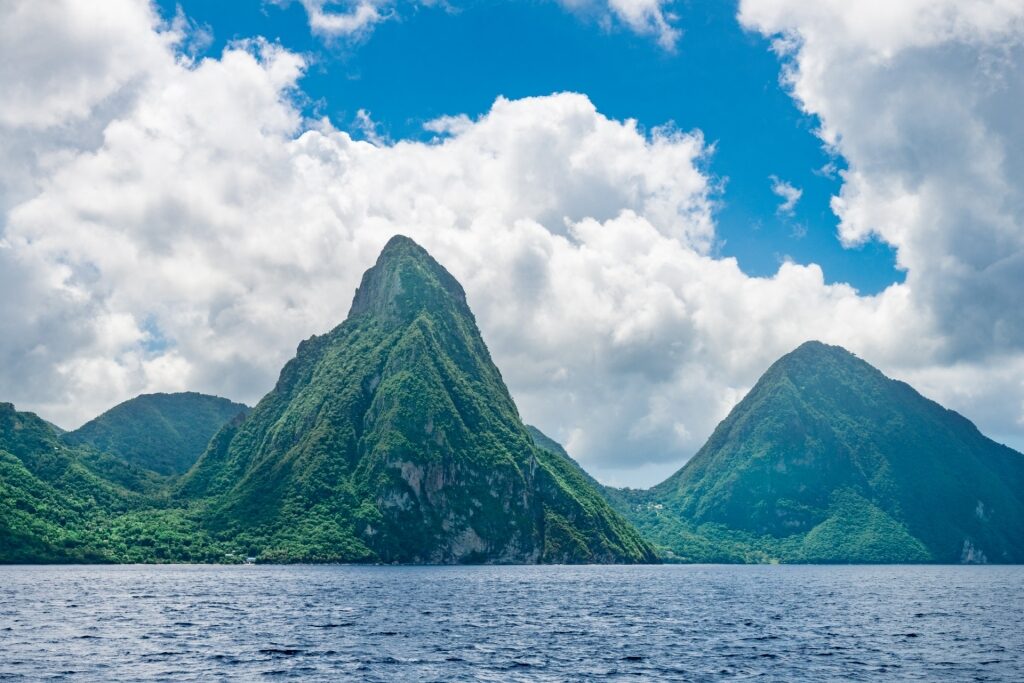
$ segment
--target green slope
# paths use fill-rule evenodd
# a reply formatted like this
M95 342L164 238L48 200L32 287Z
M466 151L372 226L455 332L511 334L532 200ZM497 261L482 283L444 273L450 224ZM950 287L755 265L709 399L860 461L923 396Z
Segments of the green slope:
M125 461L164 475L173 475L185 473L203 452L213 435L232 418L249 410L246 406L218 397L191 392L167 394L161 393L138 396L116 406L76 430L63 434L62 438L70 445L89 445L99 451L111 453Z
M282 372L277 385L244 420L226 426L179 487L181 498L206 500L208 527L264 559L286 561L370 561L424 563L483 562L636 562L656 559L636 531L607 505L596 490L565 461L534 445L479 333L461 287L450 274L409 238L393 238L358 287L348 319L329 333L306 340Z
M239 546L213 537L201 526L198 511L180 502L172 503L164 493L168 479L90 447L75 447L64 443L50 425L32 413L17 412L11 404L0 402L0 563L139 562L229 562L242 560Z
M983 436L967 419L921 396L905 383L895 381L839 347L809 342L775 363L715 431L705 446L679 472L649 491L618 491L617 507L672 557L692 561L888 562L1024 562L1024 456Z
M562 445L542 432L536 427L532 425L525 425L528 433L538 447L557 457L575 470L579 476L583 477L592 488L596 491L601 492L605 487L601 484L582 468L567 452Z
M151 490L157 485L152 475L103 454L93 453L80 454L64 445L50 425L32 413L18 412L10 403L0 403L0 562L27 562L102 561L105 553L94 541L91 531L101 525L106 517L123 513L141 505L145 499L140 491Z

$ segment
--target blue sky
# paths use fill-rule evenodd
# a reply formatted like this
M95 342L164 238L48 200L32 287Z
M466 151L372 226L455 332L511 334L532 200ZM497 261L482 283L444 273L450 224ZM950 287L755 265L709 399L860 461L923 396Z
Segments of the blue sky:
M324 40L311 34L304 9L297 1L283 6L254 0L212 2L160 0L162 13L171 19L179 6L192 21L211 30L213 41L202 54L217 56L230 41L261 35L309 57L314 62L300 82L307 116L328 116L336 126L359 132L355 112L365 109L378 125L378 133L391 139L428 138L421 125L441 115L486 113L497 96L517 98L563 91L584 92L604 115L618 119L634 118L647 130L670 122L682 130L699 129L715 148L707 170L723 183L717 213L718 255L736 257L743 271L752 276L772 275L784 259L821 265L827 282L848 282L864 294L873 294L903 279L890 246L873 239L855 248L844 248L837 237L837 220L828 203L839 190L841 179L827 168L842 168L843 158L829 155L815 135L817 118L803 114L779 83L780 62L763 35L743 30L736 19L736 3L718 0L695 0L675 6L682 35L674 52L666 51L651 38L570 13L553 2L478 0L459 3L457 10L426 6L398 8L400 18L377 25L372 33L355 40ZM774 177L803 191L791 215L778 213L781 198L771 191Z

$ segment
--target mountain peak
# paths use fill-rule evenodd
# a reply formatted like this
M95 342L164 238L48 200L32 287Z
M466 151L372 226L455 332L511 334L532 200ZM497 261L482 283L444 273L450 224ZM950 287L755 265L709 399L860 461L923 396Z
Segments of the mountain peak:
M878 370L851 352L840 346L827 344L816 340L812 340L803 343L795 349L780 358L765 373L757 385L770 384L785 377L801 386L814 377L819 381L828 378L828 382L875 381L887 379Z
M599 491L567 457L539 449L532 440L478 330L460 284L412 239L393 237L363 277L348 319L328 334L306 343L285 367L277 385L240 424L224 427L186 478L180 494L208 499L204 521L220 533L245 529L250 554L274 560L440 563L476 562L628 562L656 560L651 547L605 503Z
M381 252L381 256L398 252L409 249L420 252L424 254L428 253L416 242L407 236L400 234L395 234L387 242Z
M837 349L841 349L842 347L835 346L827 344L819 340L808 340L800 344L792 353L800 352L817 351L832 348Z
M111 453L131 464L165 475L176 475L187 471L200 455L211 438L222 426L238 415L248 413L248 407L223 398L192 392L144 394L120 403L77 429L63 435L63 441L73 446L89 445L100 451Z
M800 359L811 359L826 356L830 356L836 358L856 358L855 354L840 346L827 344L817 340L809 340L804 342L792 351L781 358L785 359L787 358Z
M681 556L719 562L736 551L746 558L812 562L960 562L965 547L982 551L991 561L1018 562L1024 555L1024 498L1019 494L1024 477L1024 457L984 437L969 421L919 394L909 385L887 377L879 370L841 347L808 341L773 364L715 431L703 448L679 471L654 490L652 500L676 512L685 534L667 524L659 541ZM703 525L719 525L757 538L740 551L735 539L712 532L698 543ZM998 521L983 510L1000 510Z
M423 248L413 240L403 235L395 235L387 243L381 252L374 266L365 272L355 294L349 316L353 317L366 314L373 314L386 320L409 321L425 309L439 309L454 307L464 314L470 313L464 291L456 279Z

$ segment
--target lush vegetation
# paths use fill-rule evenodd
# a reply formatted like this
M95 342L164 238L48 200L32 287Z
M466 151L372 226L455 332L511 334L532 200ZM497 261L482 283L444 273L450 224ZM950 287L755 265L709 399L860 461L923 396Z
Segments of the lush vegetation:
M143 395L122 403L75 430L61 435L66 442L73 445L89 445L98 451L114 454L124 461L163 475L183 474L192 466L205 449L211 438L226 422L248 410L246 406L218 397L191 392Z
M282 561L513 562L648 561L654 559L649 546L587 483L534 445L479 333L460 285L418 245L405 238L394 238L361 281L348 320L328 334L305 341L282 372L278 384L242 423L227 426L180 485L181 498L208 500L206 526L227 537L245 538L258 557Z
M986 438L966 419L921 396L906 384L892 380L841 348L810 342L775 363L687 465L663 483L648 491L610 491L607 498L671 559L686 561L881 562L957 562L966 559L1006 562L1024 562L1024 456Z
M127 402L70 434L8 404L0 404L0 562L239 562L249 557L276 562L656 562L654 545L669 562L1024 562L1024 456L984 437L968 420L930 401L839 348L808 342L773 365L685 468L649 491L605 489L581 469L555 441L524 425L479 333L460 285L422 249L406 238L394 238L362 280L347 320L329 333L302 342L272 391L250 412L223 399L192 394L147 396Z
M103 545L104 531L108 520L159 504L156 492L161 484L160 478L108 455L90 451L76 451L63 444L51 426L33 414L17 412L11 404L0 404L0 562L31 562L108 561L122 558L106 553Z
M195 394L146 396L122 404L79 430L62 436L35 416L6 410L12 426L0 433L0 469L3 498L0 555L1 561L239 561L247 557L276 562L656 562L652 547L602 497L593 484L566 455L538 448L523 423L478 331L460 285L422 249L406 238L395 238L362 280L348 320L330 333L303 342L273 389L248 416L236 404ZM170 477L196 458L200 441L206 448L183 477Z

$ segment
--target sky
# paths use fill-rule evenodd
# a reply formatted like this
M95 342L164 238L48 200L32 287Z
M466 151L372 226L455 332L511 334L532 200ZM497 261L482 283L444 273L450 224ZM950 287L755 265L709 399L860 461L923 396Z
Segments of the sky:
M842 160L824 150L814 133L817 118L800 111L779 83L779 64L766 37L746 30L736 21L736 3L705 0L675 7L677 36L668 49L643 31L640 36L620 23L602 27L601 15L582 6L574 12L555 2L470 1L456 5L392 6L393 16L356 41L325 40L309 31L306 12L298 1L279 5L260 2L161 2L161 15L172 19L179 7L213 38L203 53L219 54L230 41L259 34L312 57L315 64L299 82L306 99L301 105L305 116L327 116L337 125L365 139L361 110L374 121L374 133L385 140L430 139L422 124L441 116L464 113L474 118L486 112L498 95L512 99L563 92L585 93L603 115L622 120L633 118L647 130L670 124L687 131L697 129L715 149L705 168L723 187L717 212L716 254L736 257L747 274L763 276L774 274L782 260L822 264L829 282L847 282L869 294L903 278L889 245L873 239L850 250L835 239L837 221L828 204L840 185L836 172ZM784 186L800 192L799 200L785 207Z
M255 404L302 340L342 321L359 278L391 235L403 232L420 242L463 283L483 334L524 418L557 439L600 481L648 487L680 468L773 360L811 338L839 344L968 418L995 439L1024 449L1024 187L1024 5L1014 0L863 2L780 0L364 0L27 2L0 2L0 312L0 397L70 429L139 392L198 390Z

